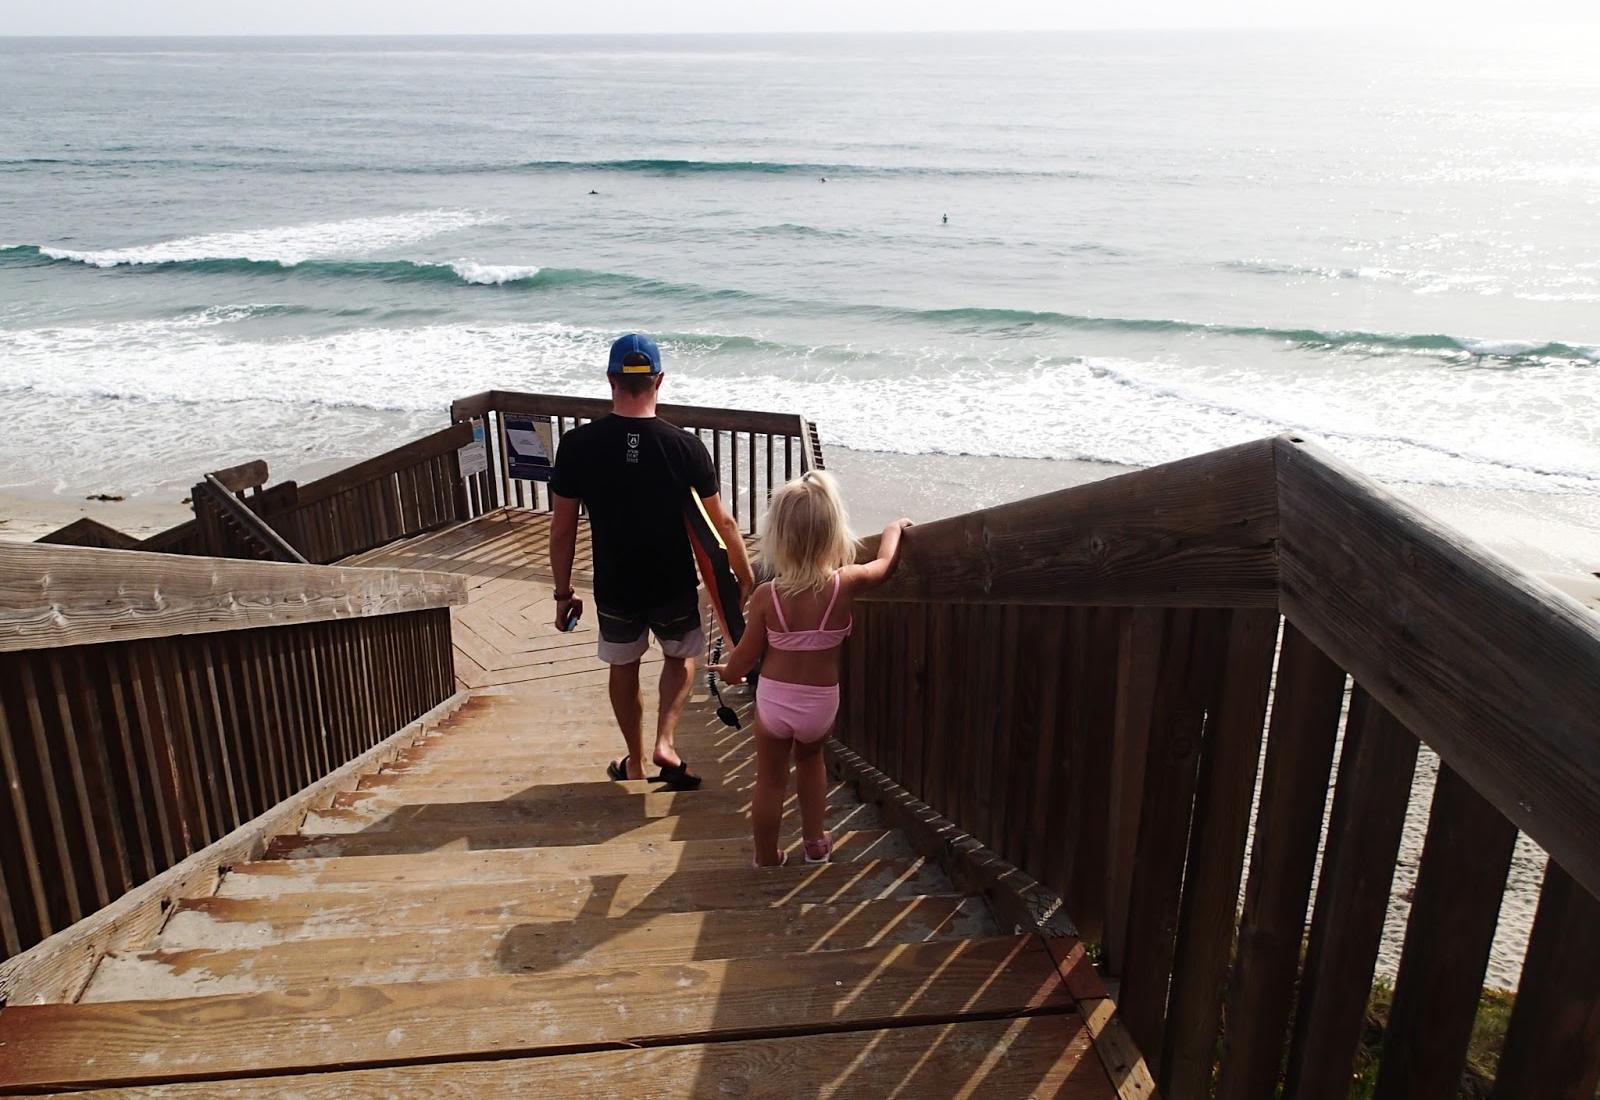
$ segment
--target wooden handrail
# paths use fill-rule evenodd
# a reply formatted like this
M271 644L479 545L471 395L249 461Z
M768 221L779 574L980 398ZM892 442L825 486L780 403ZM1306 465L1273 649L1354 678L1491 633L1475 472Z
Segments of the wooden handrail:
M1282 606L1287 617L1516 825L1525 831L1592 893L1600 895L1600 659L1600 617L1399 500L1372 481L1314 446L1284 438L1275 442L1280 493Z
M208 474L203 481L195 486L192 495L198 519L202 514L202 509L209 507L228 522L245 542L251 551L250 556L272 561L305 564L306 558L258 515L232 494L215 474ZM210 548L215 552L234 549L233 545Z
M383 454L356 464L299 487L296 502L298 507L314 504L365 483L383 478L433 457L457 450L472 440L471 427L465 424L453 424L448 427Z
M1361 1041L1409 813L1414 809L1419 741L1438 751L1439 767L1385 1035L1378 1096L1452 1095L1461 1080L1520 829L1550 854L1500 1066L1496 1096L1590 1096L1600 1064L1600 952L1588 930L1600 926L1600 620L1301 440L1284 437L910 529L896 578L860 602L845 654L836 738L939 816L956 844L963 830L991 849L1002 878L1008 863L1053 891L1120 986L1116 1010L1164 1094L1248 1100L1281 1090L1287 1100L1343 1097Z
M891 581L866 599L1066 605L1269 608L1277 606L1277 507L1272 440L1260 441L918 526L906 533L899 567ZM863 543L863 554L876 554L876 535Z
M166 555L146 552L17 544L0 545L0 653L383 615L464 603L464 581L450 574L400 570L347 568Z
M139 546L141 540L89 517L84 516L33 541L42 544L94 547L116 549L133 549Z
M208 476L216 479L227 492L234 493L241 493L249 489L259 488L267 482L269 474L268 465L264 460L257 459L213 472Z
M610 414L612 404L607 400L500 390L491 390L455 401L451 407L451 420L462 421L482 416L490 410L534 413L594 419ZM799 415L696 406L663 404L657 407L659 415L681 427L805 436L804 421Z

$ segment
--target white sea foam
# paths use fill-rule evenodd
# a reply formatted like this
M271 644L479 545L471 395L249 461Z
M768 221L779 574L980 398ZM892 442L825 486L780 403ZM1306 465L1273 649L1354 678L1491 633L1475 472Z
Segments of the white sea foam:
M541 269L537 266L494 265L463 258L452 262L449 266L461 280L469 284L484 285L499 285L531 279L538 275Z
M1502 489L1595 492L1600 479L1591 369L1566 363L1530 364L1512 370L1417 367L1416 361L1327 359L1277 377L1263 370L1105 358L1051 357L1020 361L1008 346L953 360L946 348L820 349L701 336L663 344L672 364L671 397L689 403L801 409L818 421L826 443L867 450L1098 460L1133 465L1157 463L1288 430L1312 436L1382 479ZM351 424L381 422L375 410L440 417L452 398L493 387L602 395L599 368L613 333L558 324L445 324L400 328L365 328L332 335L273 340L244 339L229 326L264 306L242 312L212 311L178 320L0 331L0 403L25 403L35 417L53 400L85 407L115 399L188 407L232 442L258 437L277 447L268 430L287 400L307 410L296 440L309 457L370 451L377 443L352 443ZM124 448L149 450L150 462L164 461L159 438L125 440ZM0 457L25 468L32 459L21 453Z
M294 265L309 259L333 256L358 256L494 220L484 214L461 210L437 209L400 214L199 235L127 248L86 251L53 247L40 248L41 254L54 259L71 260L102 268L221 259L240 259Z

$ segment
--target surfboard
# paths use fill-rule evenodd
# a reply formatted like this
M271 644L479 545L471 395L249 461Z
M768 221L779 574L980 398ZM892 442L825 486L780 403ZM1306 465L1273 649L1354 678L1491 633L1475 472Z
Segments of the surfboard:
M727 547L720 533L712 522L699 495L691 487L684 510L685 523L698 570L724 637L735 646L744 634L745 622L741 606L739 584L732 569Z

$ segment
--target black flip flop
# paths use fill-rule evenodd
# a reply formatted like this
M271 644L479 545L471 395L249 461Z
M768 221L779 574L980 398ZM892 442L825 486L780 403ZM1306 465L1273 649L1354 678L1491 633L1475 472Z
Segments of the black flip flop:
M607 777L614 781L627 781L629 777L627 771L627 761L625 757L621 760L614 760L608 763L606 770Z
M696 790L701 786L702 777L689 773L687 761L682 761L674 766L661 766L660 774L654 780L666 783L669 789L675 791L691 791Z

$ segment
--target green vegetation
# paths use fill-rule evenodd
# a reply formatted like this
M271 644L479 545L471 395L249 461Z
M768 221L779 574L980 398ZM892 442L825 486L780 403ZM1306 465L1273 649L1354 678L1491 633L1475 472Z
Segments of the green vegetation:
M1458 1094L1459 1100L1484 1100L1489 1094L1516 995L1506 991L1485 988L1481 994L1468 1053L1467 1066ZM1368 1006L1366 1030L1357 1057L1350 1096L1352 1100L1369 1100L1374 1092L1380 1063L1383 1034L1388 1021L1394 991L1388 982L1381 980L1374 985Z

